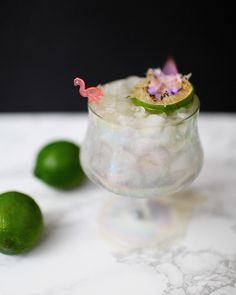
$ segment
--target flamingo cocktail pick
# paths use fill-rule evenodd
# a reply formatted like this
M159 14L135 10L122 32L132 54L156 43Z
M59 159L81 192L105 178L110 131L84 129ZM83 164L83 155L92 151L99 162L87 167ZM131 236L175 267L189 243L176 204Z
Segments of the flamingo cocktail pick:
M84 83L83 79L77 77L77 78L74 79L74 86L78 86L80 87L79 91L81 96L86 97L87 97L89 102L92 102L99 103L99 100L102 95L103 97L103 93L101 89L97 87L93 87L85 88L85 81Z

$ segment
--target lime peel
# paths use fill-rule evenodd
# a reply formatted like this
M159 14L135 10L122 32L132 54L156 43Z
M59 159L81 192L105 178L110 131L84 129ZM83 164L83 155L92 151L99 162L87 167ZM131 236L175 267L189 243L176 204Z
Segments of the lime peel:
M20 254L29 250L38 242L41 236L43 229L43 217L40 209L36 202L29 196L19 192L12 191L0 194L0 252L10 255Z
M85 179L85 175L80 164L79 156L80 154L80 148L75 144L69 141L61 140L52 142L43 147L39 152L37 156L34 171L35 176L49 185L56 188L66 190L74 188L80 186Z
M141 106L145 108L147 112L158 113L171 113L179 108L184 107L191 103L194 97L194 89L192 85L188 80L191 75L182 76L181 74L166 74L159 69L149 69L146 77L142 79L139 83L135 85L131 91L130 98L134 105Z

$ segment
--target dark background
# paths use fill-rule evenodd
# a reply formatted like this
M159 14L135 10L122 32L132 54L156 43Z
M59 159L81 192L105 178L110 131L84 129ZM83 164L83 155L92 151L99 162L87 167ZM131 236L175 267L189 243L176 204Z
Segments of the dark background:
M74 77L78 75L84 78L89 86L128 76L133 74L144 75L147 68L161 66L169 55L173 56L176 60L180 71L185 74L192 72L191 80L201 100L203 111L236 111L235 84L233 61L233 39L236 35L233 31L233 10L224 3L226 8L209 5L201 5L197 2L190 1L186 3L178 1L174 6L171 2L160 2L142 1L141 5L136 2L111 1L104 5L101 1L68 1L3 1L0 5L0 111L4 112L27 111L71 111L86 110L86 100L78 96L78 90L74 88L72 82Z

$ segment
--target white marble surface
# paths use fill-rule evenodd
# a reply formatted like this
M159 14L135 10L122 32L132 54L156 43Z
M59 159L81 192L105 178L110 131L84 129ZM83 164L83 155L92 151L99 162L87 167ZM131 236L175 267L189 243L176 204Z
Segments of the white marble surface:
M120 246L105 239L98 229L99 215L104 204L111 198L109 193L89 182L80 189L69 193L53 190L34 178L31 173L36 152L39 147L50 140L61 138L71 139L80 143L85 133L88 116L79 114L46 114L26 115L0 114L0 191L18 190L32 195L41 207L45 217L45 231L41 243L29 253L18 256L6 256L0 253L0 295L86 295L91 294L114 295L118 294L173 295L232 295L236 294L236 115L211 115L201 114L199 124L200 133L205 153L205 162L203 170L198 178L187 192L167 201L174 210L185 216L182 221L181 230L172 228L171 242L150 248L130 249Z

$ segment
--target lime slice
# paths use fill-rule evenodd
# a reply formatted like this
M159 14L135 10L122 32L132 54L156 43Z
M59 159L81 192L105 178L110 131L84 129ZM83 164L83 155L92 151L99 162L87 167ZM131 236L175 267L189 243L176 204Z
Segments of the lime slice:
M30 197L24 194L17 192L7 192L0 195L0 252L11 255L21 253L26 251L30 249L37 243L41 236L43 228L43 219L42 214L40 209L34 200Z
M85 179L85 175L81 167L79 158L80 150L79 146L71 142L67 141L56 141L50 143L42 148L38 153L34 170L34 175L49 185L59 189L68 190L80 186L84 179Z
M183 80L182 87L176 94L168 95L164 95L163 100L157 100L155 97L148 93L147 89L149 81L149 77L147 77L134 87L130 96L132 101L135 105L144 107L148 112L155 113L171 113L179 108L184 107L193 101L194 93L194 89L191 83L187 80Z

